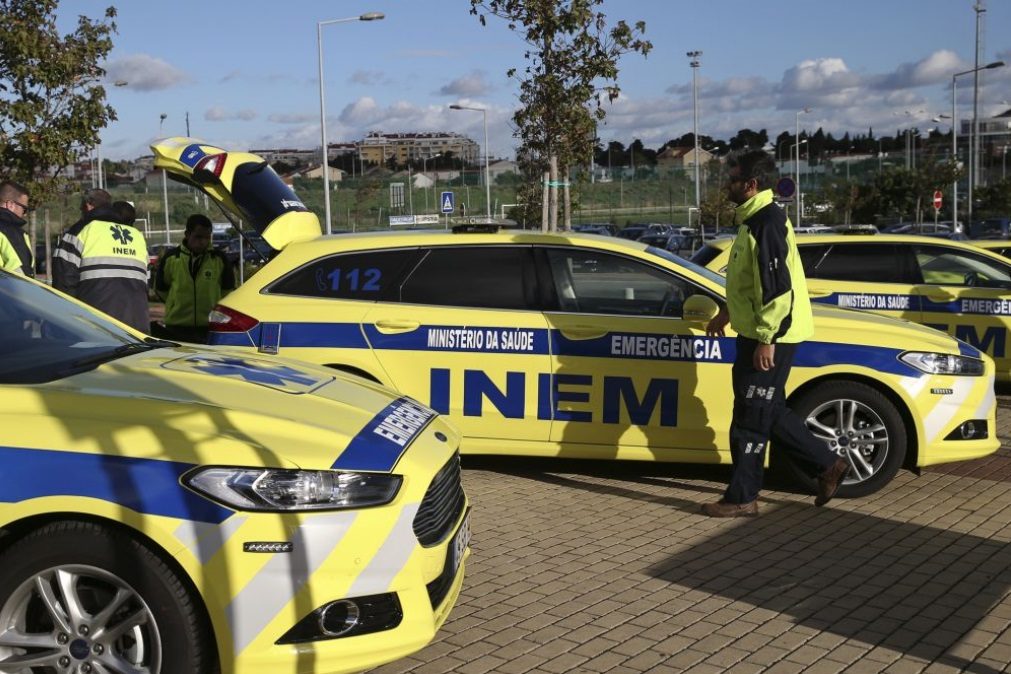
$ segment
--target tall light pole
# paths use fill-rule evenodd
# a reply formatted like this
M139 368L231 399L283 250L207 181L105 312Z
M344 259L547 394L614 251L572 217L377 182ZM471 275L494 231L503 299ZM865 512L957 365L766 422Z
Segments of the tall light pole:
M162 172L164 213L165 235L165 242L170 244L169 206L168 208L167 178L167 172L164 168ZM160 113L159 130L159 137L162 136L163 123L167 117L167 113Z
M698 50L686 52L686 56L690 59L690 66L692 70L693 114L694 162L695 202L696 210L701 208L699 159L698 110L698 96L697 75L700 64L699 58L703 52Z
M372 21L384 19L384 13L370 12L358 16L317 22L319 88L322 152L322 165L325 211L325 233L330 235L332 231L331 222L331 212L329 178L328 145L326 130L324 86L323 65L322 30L323 26L332 24L359 21Z
M463 110L478 111L482 113L484 125L484 142L485 164L486 209L486 216L488 223L491 223L490 183L489 157L488 142L487 110L482 108L458 105L454 104L449 106L452 110Z
M427 161L429 158L434 159L444 154L440 152L434 154L430 156L422 156L423 166L423 173L427 179ZM427 186L425 189L426 199L426 214L430 207L429 204L429 194Z
M957 168L958 164L957 157L957 109L956 105L957 93L957 77L972 74L980 70L999 68L1005 65L1004 61L998 60L979 67L952 74L952 110L951 114L952 126L952 153L956 171L952 189L952 208L953 230L958 231L963 231L958 224L957 212L958 186ZM971 228L972 206L971 170L972 156L972 145L970 139L970 155L968 163L970 168L969 202L967 206L968 220Z
M799 136L800 132L799 123L799 119L800 115L810 113L812 108L806 107L801 110L796 112L795 118L796 124L795 123L796 132L795 141L796 155L795 172L797 193L796 216L794 227L801 227L802 211L802 205L801 207L802 196L800 172L800 146L801 144Z

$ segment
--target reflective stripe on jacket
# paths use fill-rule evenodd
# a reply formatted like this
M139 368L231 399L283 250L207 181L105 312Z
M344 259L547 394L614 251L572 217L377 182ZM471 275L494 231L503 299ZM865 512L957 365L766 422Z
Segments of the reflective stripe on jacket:
M53 257L53 286L137 329L147 333L150 329L147 277L147 247L142 233L133 227L114 222L104 209L96 209L88 214L93 217L83 219L64 234Z
M731 326L738 333L766 344L778 342L794 343L803 341L813 334L813 320L806 282L791 223L782 209L774 203L772 190L764 190L736 208L736 217L739 227L731 252L727 272L727 297Z
M204 327L208 326L208 314L226 292L234 288L234 277L231 266L223 255L212 248L197 257L184 244L167 252L159 263L155 283L156 290L165 293L165 326Z

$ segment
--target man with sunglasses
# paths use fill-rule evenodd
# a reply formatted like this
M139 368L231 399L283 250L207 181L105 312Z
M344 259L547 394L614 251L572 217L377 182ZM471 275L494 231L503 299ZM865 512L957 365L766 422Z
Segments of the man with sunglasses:
M773 199L772 185L779 175L773 157L761 150L751 150L728 157L727 197L737 205L735 221L739 225L726 275L727 305L705 328L709 336L723 336L728 321L736 333L736 354L732 372L734 402L730 433L732 463L731 480L722 499L702 506L703 513L713 517L745 517L757 515L765 453L771 438L777 450L787 453L796 464L818 480L817 507L832 499L851 466L808 430L804 422L786 406L785 387L797 346L813 334L813 318L804 274L790 221Z
M6 180L0 183L0 269L34 277L34 254L25 227L30 210L28 192L24 186L12 181Z

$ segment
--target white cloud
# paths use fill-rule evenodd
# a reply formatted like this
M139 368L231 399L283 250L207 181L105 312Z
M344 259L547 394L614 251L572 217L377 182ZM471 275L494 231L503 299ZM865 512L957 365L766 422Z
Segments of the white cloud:
M268 116L267 119L270 122L279 124L292 125L306 124L319 119L318 115L304 114L295 114L275 113Z
M252 110L246 109L235 111L230 111L220 106L213 106L204 112L204 120L213 122L230 121L249 121L253 120L257 117L257 113Z
M392 80L382 71L374 70L358 70L353 73L349 79L349 83L367 86L381 86L391 84Z
M482 71L473 71L472 73L458 78L441 87L436 94L446 96L483 96L490 92L492 88L490 84L486 81L486 74Z
M107 80L111 82L124 81L128 88L140 91L150 91L163 90L189 81L188 76L182 71L160 59L144 54L136 54L115 59L106 63L105 67Z

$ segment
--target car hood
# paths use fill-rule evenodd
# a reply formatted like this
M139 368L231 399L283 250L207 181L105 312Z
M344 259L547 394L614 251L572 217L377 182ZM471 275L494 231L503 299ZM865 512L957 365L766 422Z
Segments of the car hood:
M338 467L345 470L390 471L414 438L431 425L456 440L455 433L430 410L413 401L365 380L328 369L282 359L260 359L226 349L175 347L135 354L61 380L20 389L40 395L49 415L76 437L85 427L97 434L136 434L151 443L133 442L127 451L133 456L150 452L152 456L177 455L180 451L198 453L190 459L203 464L290 466L314 469ZM377 428L386 418L405 407L417 424L391 444Z
M193 138L174 137L157 141L151 147L155 157L154 167L164 170L175 180L191 186L205 193L231 216L242 220L244 226L250 226L261 235L272 248L280 250L293 241L306 240L320 236L322 232L319 220L298 198L292 188L286 185L262 157L247 152L231 152Z
M812 303L815 331L814 340L830 339L848 343L894 348L898 344L910 351L931 351L950 354L960 354L980 358L987 358L980 351L938 330L905 320L852 309L848 309Z

